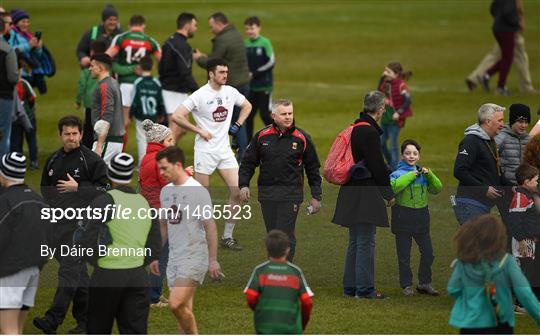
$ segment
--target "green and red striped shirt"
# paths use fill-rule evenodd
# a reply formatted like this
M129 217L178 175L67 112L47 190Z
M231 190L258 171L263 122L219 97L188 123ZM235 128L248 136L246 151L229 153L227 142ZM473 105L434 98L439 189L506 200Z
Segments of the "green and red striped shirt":
M260 334L301 334L308 322L311 311L313 293L309 287L300 268L290 262L279 262L270 260L256 267L253 271L244 292L247 298L248 304L254 311L254 320L256 332Z

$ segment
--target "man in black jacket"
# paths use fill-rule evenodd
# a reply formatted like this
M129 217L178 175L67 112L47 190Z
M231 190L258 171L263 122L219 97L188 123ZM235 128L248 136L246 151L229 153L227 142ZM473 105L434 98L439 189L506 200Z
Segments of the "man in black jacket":
M50 231L50 222L42 219L41 214L42 209L48 207L40 196L23 183L26 169L26 157L20 153L13 152L4 155L0 160L0 181L2 186L6 188L0 197L0 331L5 334L22 334L25 319L30 308L34 306L34 301L39 281L39 273L46 260L41 253L41 247L47 245Z
M94 26L84 33L77 46L76 54L82 68L86 68L90 66L91 59L90 58L90 46L92 41L97 40L104 40L109 46L114 37L122 32L119 27L118 13L114 6L110 5L106 5L102 12L102 24Z
M162 85L163 97L166 110L168 117L168 124L171 129L176 141L184 132L180 127L171 121L172 115L176 109L188 96L188 94L197 90L198 86L192 74L192 65L193 51L187 40L193 37L197 29L197 19L192 13L182 12L177 19L177 31L162 45L162 54L158 69L159 75L159 79Z
M331 222L349 228L349 243L347 251L343 280L344 296L371 299L385 299L385 294L376 291L374 278L375 266L375 239L376 227L389 227L388 219L385 205L392 206L395 201L393 193L390 186L389 171L384 161L381 148L380 137L382 130L377 123L380 119L385 110L385 95L378 91L371 91L364 97L364 109L355 123L364 123L354 127L351 136L351 148L354 161L357 166L361 166L364 171L358 178L353 177L348 183L340 187L334 216Z
M292 261L294 256L296 243L295 233L295 224L300 206L303 201L303 193L304 171L305 170L311 190L312 198L308 210L309 214L319 212L322 193L321 184L322 180L319 172L320 164L314 145L308 133L294 126L293 105L291 101L282 99L275 102L272 107L273 124L256 133L250 143L242 160L239 171L240 199L246 203L250 198L249 184L256 167L260 165L260 172L258 180L258 198L261 206L267 232L276 229L283 231L289 236L291 247L287 260Z
M456 197L453 205L456 217L460 225L471 219L480 215L489 213L494 205L501 207L504 194L504 190L500 186L511 185L502 174L498 149L494 138L504 126L504 114L505 108L491 103L481 105L478 111L478 123L466 128L464 139L460 142L454 166L454 176L459 182Z
M114 156L108 164L107 174L112 183L113 189L97 197L89 206L93 209L101 209L103 215L91 218L86 222L85 231L82 235L82 246L93 250L90 260L94 266L90 286L88 314L88 334L110 334L115 320L120 334L146 334L150 301L148 289L148 275L144 266L149 265L153 274L159 275L159 255L162 244L158 218L150 219L150 206L144 197L129 186L135 166L133 157L126 153L119 153ZM120 209L125 214L127 209L131 210L130 215L115 214L106 209Z
M51 155L46 162L42 175L41 188L42 194L47 203L54 208L68 209L86 208L94 198L104 192L108 187L105 163L99 156L86 147L79 144L82 138L82 123L79 117L73 116L67 116L60 119L58 126L59 134L64 146ZM55 332L57 328L63 321L71 303L73 301L72 313L78 325L72 332L80 333L85 331L88 299L88 285L89 279L86 266L80 257L64 256L56 255L61 267L58 271L59 279L58 287L51 306L43 318L37 316L33 321L35 326L46 333ZM60 250L61 245L72 246L74 232L80 224L80 220L63 218L54 223L54 246Z

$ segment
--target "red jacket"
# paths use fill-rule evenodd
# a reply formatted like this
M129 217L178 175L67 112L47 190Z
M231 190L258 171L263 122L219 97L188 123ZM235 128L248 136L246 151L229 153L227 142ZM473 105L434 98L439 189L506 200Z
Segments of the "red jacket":
M139 182L142 195L146 198L150 205L154 208L160 208L160 195L161 189L169 183L160 175L156 160L156 153L165 148L164 144L153 142L148 142L147 147L146 154L142 160L139 172Z

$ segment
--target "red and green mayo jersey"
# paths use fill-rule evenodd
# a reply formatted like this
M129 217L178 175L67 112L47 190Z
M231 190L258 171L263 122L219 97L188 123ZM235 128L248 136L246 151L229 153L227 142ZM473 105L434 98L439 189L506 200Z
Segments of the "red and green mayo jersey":
M141 59L147 55L151 55L158 56L161 52L160 46L156 40L139 31L129 31L116 35L110 44L118 53L114 61L121 66L137 65ZM133 73L124 75L120 75L119 82L124 83L132 83L139 77Z
M256 332L260 334L301 334L309 318L312 303L311 298L313 294L306 281L301 269L289 262L280 262L268 261L255 268L244 291L247 296L248 303L254 311L254 320Z

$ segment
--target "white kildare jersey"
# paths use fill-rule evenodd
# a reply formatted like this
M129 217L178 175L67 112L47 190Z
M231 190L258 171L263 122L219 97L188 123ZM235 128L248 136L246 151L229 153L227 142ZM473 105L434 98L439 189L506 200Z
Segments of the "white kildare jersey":
M182 260L193 260L208 261L208 251L205 228L202 221L212 219L212 213L213 209L209 191L193 178L191 177L182 185L175 185L170 183L161 190L160 198L162 210L162 214L167 208L167 221L169 248L169 264L178 265L182 263Z
M243 104L246 98L233 87L226 85L221 86L219 91L214 91L208 83L197 90L182 103L192 114L197 125L199 127L210 132L213 137L208 141L204 140L200 135L196 134L194 150L210 153L227 153L230 149L230 145L228 136L228 132L231 122L234 106Z

